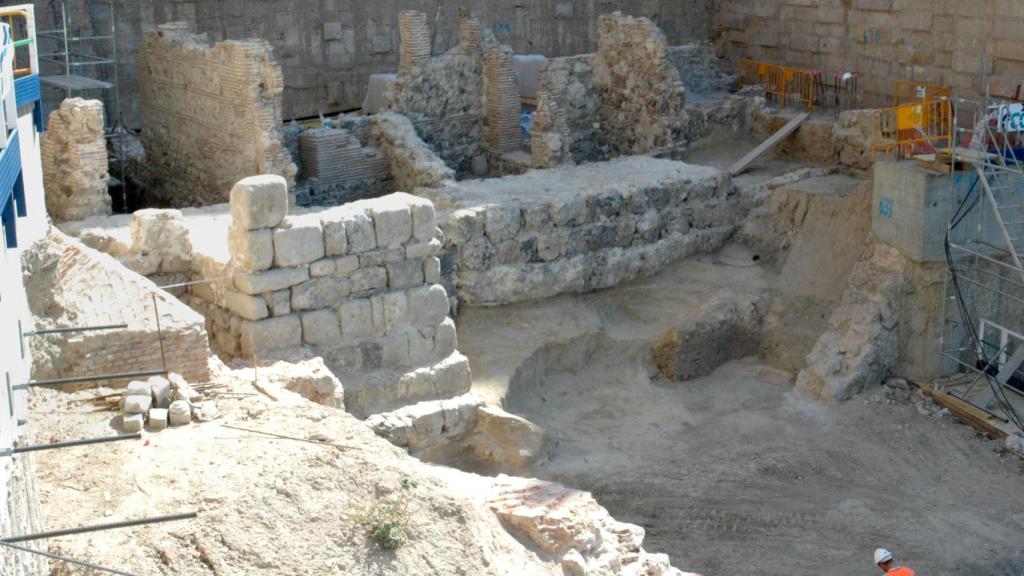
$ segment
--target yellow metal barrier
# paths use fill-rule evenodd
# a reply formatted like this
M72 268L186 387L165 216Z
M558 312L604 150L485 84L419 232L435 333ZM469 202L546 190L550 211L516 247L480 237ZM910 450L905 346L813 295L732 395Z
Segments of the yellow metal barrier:
M777 99L783 105L793 102L804 105L809 110L814 108L818 95L821 91L822 81L820 73L777 65L749 59L744 59L740 61L739 76L741 86L756 85L763 85L767 96Z
M946 99L936 99L905 104L890 108L877 110L872 117L872 154L877 158L880 154L889 156L895 159L909 159L916 155L934 153L939 149L951 147L953 136L953 113L951 100Z
M919 101L932 100L940 98L950 99L951 95L950 88L944 85L924 82L918 82L906 80L899 80L897 84L895 96L895 102L896 106Z
M0 7L0 19L4 20L9 26L14 43L15 50L24 46L28 46L30 54L34 54L35 49L34 42L34 26L33 19L25 9L20 7ZM27 60L31 65L23 67L15 67L14 72L15 77L26 76L34 72L31 66L32 56L28 58L16 58L15 62ZM16 18L21 20L21 26L16 25ZM19 32L26 37L19 38Z

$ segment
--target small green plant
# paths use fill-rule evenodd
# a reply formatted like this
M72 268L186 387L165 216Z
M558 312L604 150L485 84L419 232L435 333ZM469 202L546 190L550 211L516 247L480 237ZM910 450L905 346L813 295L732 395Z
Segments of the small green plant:
M402 546L407 540L408 521L405 506L391 502L381 502L373 506L366 514L362 522L367 526L369 538L386 550L395 550Z
M389 499L378 502L362 515L361 521L367 529L368 536L384 550L396 550L408 541L409 523L409 515L407 497L412 490L419 486L415 479L403 476L399 481L400 491L393 493Z

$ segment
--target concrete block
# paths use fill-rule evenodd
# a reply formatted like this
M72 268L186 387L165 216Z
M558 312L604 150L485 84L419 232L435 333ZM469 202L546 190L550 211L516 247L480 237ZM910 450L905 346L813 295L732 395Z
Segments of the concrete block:
M261 355L271 351L298 348L302 342L302 328L300 318L294 314L278 317L255 321L242 321L240 328L241 351L244 357L250 357L254 354Z
M296 311L309 310L331 307L338 304L352 293L352 281L348 278L336 276L326 276L328 277L315 278L293 287L291 291L291 308Z
M125 398L123 410L125 414L146 414L152 406L153 400L150 394L127 396Z
M278 267L290 267L311 263L324 257L325 251L322 227L319 219L315 214L297 217L287 217L281 226L273 230L274 252L274 264Z
M122 416L122 430L127 433L141 432L144 425L144 418L143 414L126 414Z
M415 287L423 285L423 267L421 262L417 260L404 260L404 261L387 264L386 268L388 280L388 285L392 290Z
M264 229L249 231L233 225L228 234L229 252L233 263L238 269L249 272L256 272L269 269L273 264L274 253L273 234L270 229Z
M149 412L148 422L151 430L155 431L159 431L167 428L169 419L169 410L166 408L152 408Z
M390 292L383 295L383 305L384 327L386 333L392 333L400 331L409 326L408 305L408 299L406 293L401 291Z
M348 301L340 305L337 310L343 340L352 342L370 337L374 334L372 308L369 299L363 298Z
M184 400L179 400L172 403L168 410L169 422L171 426L187 425L191 423L192 415L192 409L190 403Z
M449 304L447 294L444 288L439 285L432 285L409 290L409 314L412 324L417 327L438 326L447 318L449 311Z
M310 276L308 268L278 268L255 274L244 274L236 276L234 280L235 287L243 293L253 295L281 291L309 280Z
M287 183L283 177L274 175L261 175L242 179L232 189L230 195L230 204L233 223L245 230L253 230L278 226L287 215L288 201Z
M307 344L323 347L336 347L340 344L342 339L340 326L338 318L333 310L317 310L312 312L303 313L301 317L303 336L303 341Z
M409 205L400 195L393 194L376 200L369 206L375 229L377 246L381 248L397 248L408 242L412 235L412 217Z

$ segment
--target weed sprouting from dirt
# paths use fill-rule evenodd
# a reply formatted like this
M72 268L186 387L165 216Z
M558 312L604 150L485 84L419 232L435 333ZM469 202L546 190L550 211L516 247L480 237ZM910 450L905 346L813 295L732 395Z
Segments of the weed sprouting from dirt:
M362 519L363 524L367 527L368 535L377 545L386 550L396 550L407 542L409 534L409 513L406 498L407 493L418 486L416 481L409 478L402 478L400 484L402 490L397 495L397 499L379 502L370 508L365 514Z

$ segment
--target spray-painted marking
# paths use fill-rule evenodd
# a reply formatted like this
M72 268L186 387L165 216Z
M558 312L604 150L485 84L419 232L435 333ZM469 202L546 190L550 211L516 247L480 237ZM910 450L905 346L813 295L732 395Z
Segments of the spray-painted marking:
M512 25L509 23L497 23L493 28L495 32L512 32Z
M883 197L880 201L879 206L879 213L881 217L888 218L892 218L894 213L894 203L892 199Z

